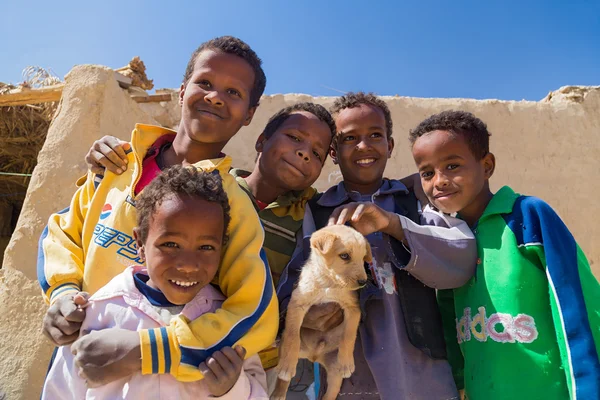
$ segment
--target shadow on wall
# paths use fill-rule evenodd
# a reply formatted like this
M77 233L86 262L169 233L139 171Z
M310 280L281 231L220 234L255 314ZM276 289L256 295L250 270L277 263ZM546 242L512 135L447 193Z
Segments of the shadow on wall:
M18 201L11 202L5 201L0 201L0 268L2 267L2 263L4 251L9 243L12 233L15 229L20 211L22 207L23 201L22 199L17 199ZM3 398L0 395L0 400Z

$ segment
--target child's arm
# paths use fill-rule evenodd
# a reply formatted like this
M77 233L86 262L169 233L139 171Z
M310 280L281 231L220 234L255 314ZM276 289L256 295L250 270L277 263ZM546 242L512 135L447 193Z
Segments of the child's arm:
M329 224L343 224L350 221L352 226L364 235L379 231L385 233L396 240L390 244L389 254L395 254L394 246L401 246L406 243L411 253L411 258L405 269L425 284L433 288L442 289L459 287L466 283L472 276L476 267L477 251L476 242L473 234L464 221L441 214L432 210L428 212L424 211L424 216L421 222L429 226L419 225L407 218L384 210L373 203L350 203L336 208L329 219Z
M87 211L95 190L93 174L89 173L74 195L68 208L52 215L39 240L37 271L39 283L42 289L45 301L51 303L43 322L43 332L56 345L64 345L72 343L77 337L81 323L85 316L85 310L79 306L73 298L81 289L83 279L84 259L84 252L82 248L82 230Z
M405 240L412 256L404 269L426 285L438 289L448 289L460 287L469 281L477 268L477 243L471 230L464 221L444 214L426 206L421 215L420 225L415 223L406 217L400 216L400 220L403 230Z
M39 240L37 270L38 280L43 292L46 302L53 304L58 298L69 294L73 295L81 290L85 258L82 241L82 233L84 221L95 190L94 180L95 176L89 172L86 179L76 192L72 199L69 207L50 216L48 223Z
M587 260L569 230L550 206L541 200L533 197L519 197L513 209L514 220L507 221L508 226L515 234L519 247L523 251L536 253L541 269L546 271L549 283L550 303L564 370L572 398L600 398L600 364L599 360L600 342L600 286L591 271Z

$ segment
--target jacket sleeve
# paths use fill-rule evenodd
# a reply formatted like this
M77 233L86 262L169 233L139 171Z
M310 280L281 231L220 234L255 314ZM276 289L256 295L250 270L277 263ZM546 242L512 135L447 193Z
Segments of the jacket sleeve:
M513 209L513 213L521 214L516 218L508 221L508 225L514 233L522 251L533 251L537 256L541 269L545 270L549 282L550 304L564 370L572 399L585 399L600 398L600 364L599 360L600 340L600 286L591 271L588 261L569 230L550 206L541 200L534 197L519 197Z
M229 241L224 251L218 276L218 284L226 299L219 310L213 313L208 313L191 320L182 315L174 319L168 327L140 331L143 374L170 373L180 381L195 381L203 378L197 366L214 352L226 346L232 347L237 344L244 346L250 356L269 346L274 342L278 327L278 305L268 264L263 249L264 233L258 217L250 200L235 182L233 177L228 174L223 179L223 184L229 198L231 221L229 227Z
M441 213L426 206L421 215L421 225L417 224L403 216L399 216L402 226L405 239L411 254L410 260L406 265L405 269L426 285L438 289L446 289L459 287L465 284L474 274L477 261L477 246L475 238L468 226L464 221Z
M454 293L453 289L437 290L437 298L442 321L446 345L447 357L452 369L453 377L458 390L464 389L464 360L457 338L456 323L456 315L454 299Z
M210 399L233 400L242 400L246 399L251 400L268 400L266 376L261 364L260 359L257 355L255 355L245 360L239 379L231 389L224 395L219 397L209 396Z
M82 285L84 265L84 252L82 248L82 231L88 208L95 191L95 182L102 178L89 172L86 179L81 178L78 182L79 187L72 199L69 207L50 216L48 223L39 239L37 269L38 280L43 292L46 302L53 303L58 297L79 292Z

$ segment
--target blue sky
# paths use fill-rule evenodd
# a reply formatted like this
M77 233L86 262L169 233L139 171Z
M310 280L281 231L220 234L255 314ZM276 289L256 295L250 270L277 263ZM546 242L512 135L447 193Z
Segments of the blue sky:
M200 43L215 36L227 34L238 36L249 43L263 59L268 82L266 94L294 92L334 96L340 91L373 91L379 94L424 97L459 97L540 100L550 91L569 84L600 85L600 0L548 1L445 1L441 0L403 1L353 1L345 0L295 1L171 1L115 1L77 2L37 0L15 1L4 0L0 6L2 44L0 48L0 81L16 83L21 80L21 70L30 64L50 68L62 77L76 64L95 63L115 68L125 65L135 54L141 57L156 88L178 87L189 56Z

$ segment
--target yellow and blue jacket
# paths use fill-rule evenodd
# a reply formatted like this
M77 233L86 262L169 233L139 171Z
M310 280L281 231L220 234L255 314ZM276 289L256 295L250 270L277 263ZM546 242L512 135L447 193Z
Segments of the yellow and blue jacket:
M278 305L267 260L263 250L264 233L252 202L229 173L231 158L227 156L219 159L203 160L193 165L205 171L218 171L222 178L224 188L229 197L231 220L229 228L230 239L223 252L218 277L218 286L227 298L220 309L191 321L180 315L167 327L140 331L143 374L169 373L182 382L201 379L202 375L197 367L214 352L226 346L241 345L247 349L248 356L255 354L274 342L278 327ZM132 148L127 155L129 168L120 176L107 172L103 177L90 173L81 181L69 207L52 215L40 239L37 272L46 302L53 303L57 298L82 290L93 294L129 266L143 263L138 257L132 233L137 221L134 189L141 175L142 161L148 149L160 136L177 134L171 130L156 126L137 124L132 134Z

